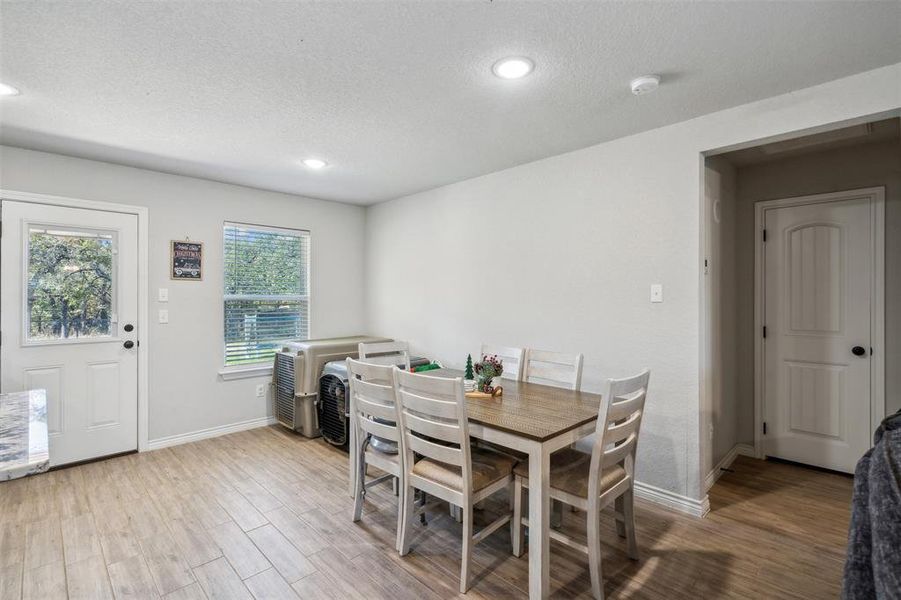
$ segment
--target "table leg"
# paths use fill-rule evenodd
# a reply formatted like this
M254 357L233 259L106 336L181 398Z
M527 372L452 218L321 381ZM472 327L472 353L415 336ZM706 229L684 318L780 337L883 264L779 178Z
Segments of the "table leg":
M549 594L549 559L550 515L549 480L550 468L550 454L542 444L536 443L530 448L529 455L529 541L528 545L529 563L529 599L536 600L547 598Z

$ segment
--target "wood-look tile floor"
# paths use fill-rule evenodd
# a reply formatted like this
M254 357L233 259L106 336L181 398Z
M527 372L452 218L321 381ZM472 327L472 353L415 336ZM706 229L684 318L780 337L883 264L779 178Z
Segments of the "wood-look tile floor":
M274 426L146 453L128 455L0 484L0 599L107 598L261 598L359 599L527 598L528 560L511 557L508 529L502 529L474 549L475 582L467 596L457 594L461 541L460 526L443 513L432 516L427 526L418 528L412 553L402 559L393 551L396 501L387 485L371 491L362 523L352 524L345 454L320 440L307 440ZM630 561L614 531L612 517L605 520L603 556L606 594L611 598L827 598L839 596L852 482L849 477L741 458L711 491L712 513L705 519L690 518L638 500L637 515L641 561ZM590 594L586 558L554 542L551 547L552 597L589 598ZM565 529L584 532L584 514L565 512ZM500 498L478 515L483 523L505 504Z

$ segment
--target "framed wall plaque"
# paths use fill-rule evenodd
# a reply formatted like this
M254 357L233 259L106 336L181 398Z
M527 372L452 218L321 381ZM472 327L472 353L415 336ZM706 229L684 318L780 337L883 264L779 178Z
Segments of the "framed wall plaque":
M170 265L170 278L174 280L180 280L199 281L203 280L202 269L203 242L179 241L171 240Z

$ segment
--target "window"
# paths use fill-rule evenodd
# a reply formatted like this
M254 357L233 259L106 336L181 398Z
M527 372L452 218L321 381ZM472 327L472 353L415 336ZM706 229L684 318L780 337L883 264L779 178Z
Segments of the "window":
M285 339L307 339L309 335L309 289L310 237L307 231L268 227L227 222L224 226L224 318L225 366L233 366L270 361Z
M27 230L27 302L25 334L27 343L69 342L113 335L114 310L114 258L115 234L111 232L30 225Z

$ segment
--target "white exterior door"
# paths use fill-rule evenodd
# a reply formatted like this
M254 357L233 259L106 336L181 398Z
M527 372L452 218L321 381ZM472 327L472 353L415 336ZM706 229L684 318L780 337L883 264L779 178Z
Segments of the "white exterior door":
M764 341L764 451L766 455L851 473L856 463L871 445L871 325L874 266L873 199L864 197L830 202L766 209L764 213L764 323L767 329Z
M0 389L4 392L41 388L47 391L50 462L54 466L137 449L138 320L138 228L137 215L3 200L0 205L3 228L0 249Z

